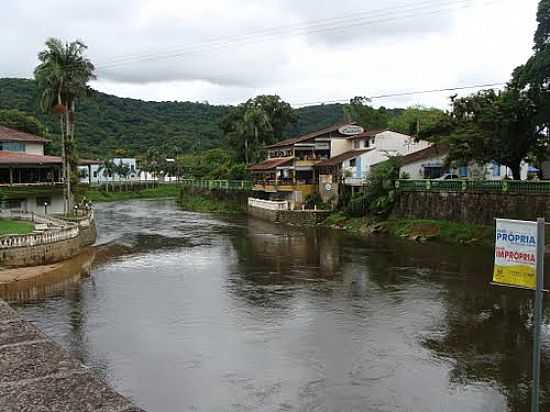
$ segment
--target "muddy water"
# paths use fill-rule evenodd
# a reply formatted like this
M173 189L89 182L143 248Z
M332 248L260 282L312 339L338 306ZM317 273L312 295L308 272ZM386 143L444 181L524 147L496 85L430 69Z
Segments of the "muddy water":
M335 231L282 227L244 217L226 218L180 211L172 201L137 201L98 206L97 214L100 246L91 276L63 283L52 293L44 288L43 294L21 295L31 302L17 305L22 314L99 372L110 384L150 411L528 411L531 299L527 292L490 287L491 251L417 244L382 238L363 240ZM544 410L549 409L550 343L545 329L543 351Z

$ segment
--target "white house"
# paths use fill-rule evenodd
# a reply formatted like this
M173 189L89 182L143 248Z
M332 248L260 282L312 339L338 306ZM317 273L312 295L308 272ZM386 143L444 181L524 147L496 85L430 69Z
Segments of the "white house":
M348 150L336 156L321 162L316 165L321 176L327 173L333 174L333 180L339 178L338 174L342 176L345 184L353 186L359 186L364 184L369 174L372 167L387 160L393 156L404 156L424 149L429 147L429 143L425 141L418 141L410 136L384 129L372 129L350 136L346 140L346 145Z
M34 135L9 128L0 126L0 189L4 193L0 205L0 209L14 209L43 214L47 211L47 213L64 213L64 208L62 168L62 157L44 155L44 146L49 140Z
M448 147L445 145L432 145L424 149L404 156L400 160L400 174L411 179L435 179L447 176L450 178L464 178L490 180L501 180L505 178L512 178L512 171L507 167L494 162L484 165L480 165L473 163L466 166L451 168L445 167L445 159L448 153ZM530 168L526 162L523 162L521 169L521 180L527 179Z
M120 176L116 173L110 172L104 168L104 162L100 161L93 161L85 160L81 161L79 165L80 179L82 183L97 184L104 182L125 181L136 181L140 180L140 173L137 167L137 160L134 158L114 158L110 161L117 165L125 165L128 167L129 173L127 177Z

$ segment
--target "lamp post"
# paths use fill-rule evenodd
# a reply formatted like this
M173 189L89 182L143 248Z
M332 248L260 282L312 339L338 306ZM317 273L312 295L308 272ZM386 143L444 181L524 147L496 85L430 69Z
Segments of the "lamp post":
M47 215L47 211L48 203L46 200L43 205L44 205L44 213L45 217Z
M78 205L74 205L74 209L75 217L78 217Z

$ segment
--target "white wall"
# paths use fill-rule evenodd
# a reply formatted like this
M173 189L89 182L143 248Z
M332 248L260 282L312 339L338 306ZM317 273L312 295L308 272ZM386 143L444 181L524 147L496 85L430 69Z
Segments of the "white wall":
M47 209L47 214L53 214L64 213L64 201L62 193L57 193L44 196L39 196L40 199L44 198L48 198L49 202ZM24 211L28 212L32 212L43 215L45 210L42 200L38 205L36 196L32 196L24 199L21 203L21 207Z
M337 156L343 153L350 151L352 148L351 142L348 140L344 138L340 139L336 138L332 138L330 141L331 148L331 152L330 156L333 157Z
M445 155L436 155L429 158L419 160L415 162L405 165L400 168L400 175L404 173L408 174L410 179L424 179L424 166L443 166L445 159Z
M44 145L41 143L25 143L25 152L29 154L42 155L44 155Z

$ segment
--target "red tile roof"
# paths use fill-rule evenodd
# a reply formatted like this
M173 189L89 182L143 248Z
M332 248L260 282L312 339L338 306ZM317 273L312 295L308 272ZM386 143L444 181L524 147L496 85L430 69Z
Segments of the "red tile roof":
M55 156L47 156L41 155L31 154L20 152L14 152L0 151L0 165L33 165L56 164L62 164L62 158Z
M349 135L348 140L352 140L357 139L368 137L374 137L379 134L389 130L390 129L385 129L379 128L377 129L369 129L362 133L357 135L350 136Z
M332 158L324 160L316 164L315 167L327 167L336 166L349 159L355 158L369 151L375 149L373 148L369 149L359 150L354 150L346 152Z
M0 124L0 141L5 141L36 143L46 143L50 141L47 139L24 132L2 126Z
M250 166L249 169L251 171L267 171L275 169L275 168L286 164L291 162L294 158L293 157L289 157L287 158L279 158L269 159L262 162L258 164Z
M348 125L355 125L355 122L341 122L320 130L308 133L301 136L283 140L275 144L266 147L267 149L279 147L288 146L298 143L306 141L325 134L330 133L337 131L342 127Z
M435 144L429 147L412 153L401 157L399 161L400 165L403 166L420 160L427 159L437 156L446 155L449 149L448 145L442 144Z

